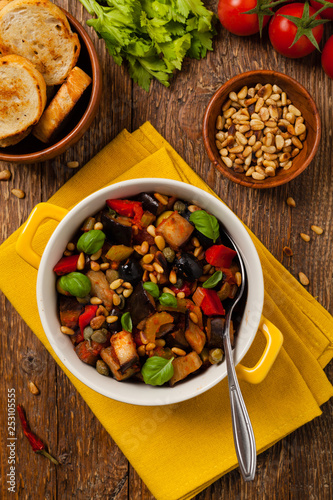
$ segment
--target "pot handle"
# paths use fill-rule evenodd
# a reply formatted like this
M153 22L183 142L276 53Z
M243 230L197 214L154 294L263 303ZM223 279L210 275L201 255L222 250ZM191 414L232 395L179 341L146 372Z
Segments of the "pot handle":
M258 384L264 380L271 368L283 344L283 336L280 330L262 315L259 326L259 330L263 333L266 338L267 344L261 357L253 368L249 368L239 363L236 368L238 378L253 384Z
M46 219L52 219L60 222L67 214L68 210L58 206L48 203L39 203L32 211L26 222L26 223L16 243L16 251L24 260L34 268L38 269L40 263L41 257L32 247L32 241L41 223Z

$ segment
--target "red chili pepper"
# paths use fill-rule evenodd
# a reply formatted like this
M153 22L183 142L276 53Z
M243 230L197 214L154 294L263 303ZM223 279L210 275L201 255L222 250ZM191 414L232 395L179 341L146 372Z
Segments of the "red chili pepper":
M186 295L184 296L187 297L191 295L191 290L190 285L186 282L184 282L182 286L179 288L175 287L174 285L170 286L170 288L173 292L177 294L177 293L182 292Z
M201 308L204 314L208 316L217 315L225 315L225 310L218 296L216 291L211 289L205 289L202 287L197 287L196 291L193 297L194 302Z
M89 325L91 320L95 317L98 306L96 305L86 305L85 308L84 312L79 316L79 323L81 334L83 335L84 328Z
M42 454L54 463L54 464L59 465L59 462L53 457L45 450L45 444L32 432L26 419L25 413L23 408L21 405L17 405L17 409L25 436L27 437L34 452Z
M72 255L70 256L61 258L58 263L54 266L53 271L59 276L61 276L68 273L75 272L77 269L77 262L79 258L79 255Z
M222 268L229 268L233 259L236 255L236 251L235 251L230 248L223 245L214 245L207 249L205 253L205 258L208 263L215 267Z
M109 199L110 200L106 200L107 205L112 209L114 210L121 216L133 218L135 216L135 212L138 208L139 206L142 210L142 206L141 202L137 202L129 200Z

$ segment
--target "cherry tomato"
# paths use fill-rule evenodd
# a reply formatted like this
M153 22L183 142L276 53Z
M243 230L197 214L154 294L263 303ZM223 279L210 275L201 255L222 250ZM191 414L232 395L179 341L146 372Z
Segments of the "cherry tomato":
M332 5L332 8L328 8L321 12L320 16L323 18L333 20L333 1L331 1ZM310 0L310 2L313 8L317 11L324 5L314 0ZM328 1L330 0L326 0Z
M269 37L272 44L276 51L289 58L297 58L306 56L315 50L315 47L309 39L304 35L291 47L297 31L296 25L281 15L282 14L293 16L301 19L303 14L304 4L302 3L294 3L292 4L284 5L276 12L269 25ZM313 28L312 32L318 44L323 36L323 25L320 25ZM315 13L315 9L310 6L309 11L310 16ZM316 20L322 18L317 15Z
M221 24L230 32L236 35L245 36L251 35L259 32L258 14L243 14L246 12L256 7L257 5L257 0L219 0L218 7L218 14ZM263 28L268 22L270 16L264 16L263 21Z
M333 34L328 40L325 45L322 54L321 63L322 61L322 66L327 75L332 79L333 79Z

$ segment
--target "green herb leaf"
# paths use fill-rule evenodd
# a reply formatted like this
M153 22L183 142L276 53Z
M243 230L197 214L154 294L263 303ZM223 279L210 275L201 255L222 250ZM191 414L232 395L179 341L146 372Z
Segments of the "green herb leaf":
M169 293L162 293L159 299L160 304L161 304L165 306L177 308L178 304L176 297Z
M159 356L153 356L148 358L142 368L141 372L145 383L154 386L158 385L159 386L163 384L171 379L174 373L172 362L174 357L168 360Z
M101 230L91 230L82 234L78 241L77 246L78 250L87 254L91 255L95 253L102 248L105 240L106 236Z
M87 276L82 273L78 272L73 272L68 274L61 277L59 281L59 284L62 289L68 292L72 295L76 297L82 298L88 295L91 289L91 284L90 280Z
M223 275L222 271L216 271L213 275L204 282L202 286L205 288L214 288L221 280L223 276Z
M132 324L132 320L129 312L125 312L127 313L122 314L121 319L121 323L123 330L124 330L131 333L132 331L133 326Z
M152 282L147 282L143 283L143 288L153 296L151 297L158 298L160 294L160 292L159 288L157 284Z
M203 210L198 210L190 214L190 220L195 226L195 228L205 236L213 240L214 244L219 236L219 224L215 216L212 215Z

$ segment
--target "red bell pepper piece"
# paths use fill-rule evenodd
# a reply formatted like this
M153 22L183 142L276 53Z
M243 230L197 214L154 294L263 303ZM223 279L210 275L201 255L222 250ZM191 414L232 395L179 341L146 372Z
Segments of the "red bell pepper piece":
M217 315L225 315L225 310L218 296L216 291L211 289L205 289L202 287L198 287L193 297L194 302L199 306L200 306L204 314L208 316Z
M170 286L170 288L174 293L179 294L177 293L182 292L186 295L184 296L187 297L191 295L191 290L190 285L186 282L184 282L182 286L179 288L175 287L174 285Z
M79 255L72 255L70 256L61 258L55 266L54 265L53 271L59 276L61 276L69 273L74 272L77 270L77 262L79 258Z
M91 320L95 317L98 306L96 305L86 305L85 308L84 312L79 316L79 323L81 334L83 335L84 328L89 325Z
M129 200L120 200L122 199L114 200L110 199L106 201L107 205L112 209L116 211L120 216L128 217L132 219L133 224L140 226L141 221L144 211L141 204L143 203Z
M215 267L222 268L229 268L233 259L236 255L236 251L232 249L221 244L222 245L214 245L206 250L205 254L205 258L208 263Z

